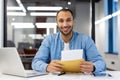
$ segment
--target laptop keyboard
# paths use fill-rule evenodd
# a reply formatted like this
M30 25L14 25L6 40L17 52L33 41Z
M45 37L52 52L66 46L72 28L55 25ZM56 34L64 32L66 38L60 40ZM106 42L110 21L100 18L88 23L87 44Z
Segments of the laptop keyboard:
M26 70L26 72L27 76L40 75L47 74L45 73L36 72L31 70L30 70Z
M28 75L37 75L39 73L32 72L30 73L25 73Z

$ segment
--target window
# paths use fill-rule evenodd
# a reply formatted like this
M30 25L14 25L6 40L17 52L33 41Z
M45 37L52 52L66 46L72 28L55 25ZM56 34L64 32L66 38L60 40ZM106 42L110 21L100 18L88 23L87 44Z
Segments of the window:
M106 52L114 54L118 54L118 30L117 32L118 28L118 24L117 20L118 22L117 16L111 18L107 21L109 22L106 22L106 27L107 25L106 30L107 30L106 33L106 43L107 47L106 48ZM111 14L117 11L118 9L118 0L107 0L103 1L105 2L105 14L106 16Z

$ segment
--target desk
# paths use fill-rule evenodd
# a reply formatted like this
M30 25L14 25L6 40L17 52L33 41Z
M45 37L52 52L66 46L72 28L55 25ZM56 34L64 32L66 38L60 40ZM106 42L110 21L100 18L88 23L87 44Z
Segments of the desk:
M114 77L95 77L92 75L86 75L79 73L69 73L59 76L51 74L41 76L28 78L24 78L15 76L6 75L0 74L0 80L120 80L120 71L107 71L107 73L109 73Z

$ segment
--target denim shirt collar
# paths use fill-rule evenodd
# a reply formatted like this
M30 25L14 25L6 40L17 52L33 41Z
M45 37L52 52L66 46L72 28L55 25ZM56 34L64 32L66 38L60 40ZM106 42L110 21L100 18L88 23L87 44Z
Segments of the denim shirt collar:
M69 42L69 46L71 50L71 46L74 41L75 37L75 32L73 30L73 34L71 40ZM64 46L64 39L63 41L60 31L59 34L60 40L62 44L62 46Z

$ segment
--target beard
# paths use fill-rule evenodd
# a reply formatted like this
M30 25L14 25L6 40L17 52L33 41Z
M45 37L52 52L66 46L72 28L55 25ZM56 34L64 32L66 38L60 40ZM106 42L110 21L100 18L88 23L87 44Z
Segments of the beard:
M66 36L70 35L73 30L73 28L71 28L71 29L68 33L64 33L59 27L59 29L62 35Z

